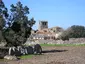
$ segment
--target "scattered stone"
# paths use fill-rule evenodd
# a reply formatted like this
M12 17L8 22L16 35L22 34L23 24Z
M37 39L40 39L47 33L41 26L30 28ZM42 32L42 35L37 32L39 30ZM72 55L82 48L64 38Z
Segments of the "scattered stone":
M17 49L22 55L31 54L33 54L33 50L32 46L22 46L24 47L19 46Z
M34 54L41 54L42 53L42 49L40 45L39 44L35 44L37 45L34 45Z
M14 55L17 56L21 56L22 55L21 52L16 49L15 50Z
M12 60L17 60L19 59L15 56L7 55L3 57L5 58L3 59Z
M4 52L1 54L0 53L0 58L4 58L10 60L16 60L17 59L16 56L18 56L30 54L41 54L42 50L41 46L38 44L37 44L33 46L21 46L15 47L11 47L5 48L7 47L1 48L1 51L0 52Z
M0 54L0 59L3 59L4 58L4 54Z
M33 54L34 52L33 51L33 47L31 46L27 46L29 47L26 47L28 55L29 54Z
M20 46L16 49L22 54L20 55L25 55L25 52L24 47Z
M11 47L9 49L9 55L14 55L15 53L15 48Z

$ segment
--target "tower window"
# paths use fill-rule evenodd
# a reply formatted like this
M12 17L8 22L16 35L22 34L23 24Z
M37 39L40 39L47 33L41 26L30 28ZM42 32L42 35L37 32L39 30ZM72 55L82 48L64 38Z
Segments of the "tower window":
M41 23L44 25L47 25L47 23L45 22Z

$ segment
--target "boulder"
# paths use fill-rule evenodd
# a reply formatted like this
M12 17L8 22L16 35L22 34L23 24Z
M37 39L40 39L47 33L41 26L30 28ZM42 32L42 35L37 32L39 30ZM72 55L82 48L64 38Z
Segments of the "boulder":
M3 59L12 60L17 60L19 59L15 56L7 55L3 57L5 58Z
M16 48L14 47L10 47L9 50L9 55L21 56L21 52Z
M21 52L16 49L15 50L14 55L17 56L21 56L22 55Z
M15 54L14 49L16 48L10 47L9 50L9 55L14 55Z
M33 47L31 46L25 47L27 50L28 55L29 54L33 54L34 52L33 51Z
M31 46L20 46L17 48L18 52L19 50L21 54L24 55L29 54L33 54L33 47Z
M34 45L34 54L41 54L42 53L42 49L40 45L39 44L35 44L37 45Z
M24 46L18 46L17 49L21 54L21 55L25 55L26 54Z
M3 59L4 58L4 54L0 54L0 59Z

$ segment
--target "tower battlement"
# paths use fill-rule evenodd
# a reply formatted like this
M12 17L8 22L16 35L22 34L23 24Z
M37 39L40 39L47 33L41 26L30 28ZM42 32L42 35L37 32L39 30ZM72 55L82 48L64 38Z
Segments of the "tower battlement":
M39 26L38 30L40 30L48 28L48 21L39 21Z

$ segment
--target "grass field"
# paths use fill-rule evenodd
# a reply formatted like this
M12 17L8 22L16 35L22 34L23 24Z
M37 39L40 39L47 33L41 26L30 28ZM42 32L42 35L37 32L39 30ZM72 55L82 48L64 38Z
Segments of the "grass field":
M37 55L33 54L28 55L30 54L26 55L19 56L20 59L24 59L31 58L34 56L38 56L43 54L35 54Z
M23 55L18 58L23 59L31 58L35 55L31 54L33 55Z

